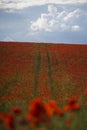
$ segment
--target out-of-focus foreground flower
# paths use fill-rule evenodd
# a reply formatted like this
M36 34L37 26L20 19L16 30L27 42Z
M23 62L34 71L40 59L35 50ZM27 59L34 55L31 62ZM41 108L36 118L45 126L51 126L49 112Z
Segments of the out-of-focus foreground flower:
M29 112L27 113L27 117L29 121L30 125L38 125L40 123L45 122L45 123L49 121L49 116L47 114L46 110L42 101L40 100L42 99L37 98L33 100L29 105Z
M15 108L14 106L9 114L7 113L3 113L5 112L0 113L0 124L2 124L2 122L5 126L6 125L7 130L15 130L15 126L18 126L15 124L18 124L24 127L24 126L28 125L26 126L33 127L37 127L35 126L39 127L41 123L47 126L51 126L53 122L52 123L52 119L55 115L58 119L63 117L65 113L70 112L74 112L78 110L80 110L81 105L78 101L78 98L76 97L71 97L68 102L64 107L60 107L57 102L58 101L52 100L51 100L45 103L44 104L40 98L35 98L28 106L28 110L23 118L22 116L21 118L22 112L23 112L21 108L16 106ZM67 119L66 120L66 126L70 126L71 122L71 119L69 118ZM38 128L38 130L40 129L42 128ZM44 127L43 129L45 129Z
M68 111L72 111L72 112L76 111L80 109L81 105L78 101L78 97L74 96L75 97L71 97L68 102L64 107L64 111L67 112Z

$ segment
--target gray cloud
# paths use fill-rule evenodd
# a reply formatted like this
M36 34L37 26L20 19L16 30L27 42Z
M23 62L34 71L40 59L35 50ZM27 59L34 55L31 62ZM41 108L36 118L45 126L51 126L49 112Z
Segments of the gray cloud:
M83 3L87 3L87 0L0 0L0 9L9 9L11 12L15 10L22 9L26 7L34 6L48 4L70 4Z

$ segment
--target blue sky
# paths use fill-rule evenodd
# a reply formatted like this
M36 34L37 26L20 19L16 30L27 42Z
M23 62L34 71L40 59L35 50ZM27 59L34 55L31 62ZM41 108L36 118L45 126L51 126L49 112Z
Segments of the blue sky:
M41 0L0 0L0 41L16 41L35 42L43 42L62 43L76 43L87 44L87 0Z

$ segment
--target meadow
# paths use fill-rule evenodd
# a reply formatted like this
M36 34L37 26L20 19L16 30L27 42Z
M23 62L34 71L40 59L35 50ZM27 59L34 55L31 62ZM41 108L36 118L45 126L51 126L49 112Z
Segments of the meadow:
M39 43L35 43L13 42L0 42L0 126L0 130L29 130L27 129L50 130L86 130L87 128L87 45L71 44L59 44ZM16 120L20 120L20 117L22 118L27 114L28 116L28 107L30 103L31 112L32 111L36 111L37 107L35 103L39 105L39 110L42 112L40 114L44 113L45 117L44 119L40 118L39 120L40 120L46 124L47 125L37 127L37 123L35 122L34 121L35 127L31 127L27 126L24 126L28 124L26 119L22 124L25 123L24 124L21 128L18 124L16 128L12 127L6 127L2 122L2 117L6 119L7 120L8 119L6 115L6 113L10 113L11 114L15 107L19 108L14 111L15 113L20 115ZM58 118L54 115L55 113L59 115ZM38 119L38 113L36 118L35 116L35 121ZM21 110L23 111L22 116L21 114L20 116ZM32 103L33 99L37 99ZM64 107L66 106L67 103L69 107ZM58 109L57 104L57 102L59 107ZM32 119L33 121L33 118L29 115ZM49 120L44 120L47 118ZM51 111L51 113L48 112ZM45 114L48 113L48 115ZM43 109L46 108L45 110ZM75 115L74 113L75 110Z

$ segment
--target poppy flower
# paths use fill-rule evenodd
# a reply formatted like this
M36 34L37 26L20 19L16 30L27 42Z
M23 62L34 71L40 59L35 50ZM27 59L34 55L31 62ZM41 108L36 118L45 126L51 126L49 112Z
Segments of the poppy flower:
M12 107L12 112L16 115L18 116L19 115L22 113L22 109L18 107L14 107L13 109Z
M35 98L29 105L29 110L31 110L37 107L38 106L42 105L42 102L40 98Z
M29 118L29 123L32 125L37 125L41 122L46 122L46 121L48 118L44 105L41 100L42 99L37 98L36 99L35 98L29 106L29 110L30 110L28 114L27 113L28 120Z
M68 102L68 103L70 106L76 103L78 99L78 97L76 96L72 97L71 97L69 101Z
M52 100L50 101L45 104L45 108L47 112L48 116L51 116L49 117L53 116L57 109L57 102L54 100Z
M62 117L64 114L64 112L62 108L58 107L56 110L56 114L60 117Z
M77 102L77 97L72 97L74 98L71 98L67 104L68 105L63 106L65 107L63 108L65 112L70 111L75 111L80 109L81 105L81 104Z
M81 105L80 103L75 103L75 104L70 107L70 108L72 111L76 111L80 109Z
M5 125L7 126L8 130L14 130L15 128L14 119L12 115L8 114L7 115L5 119Z
M64 112L68 112L70 110L70 106L69 105L65 105L63 108Z

